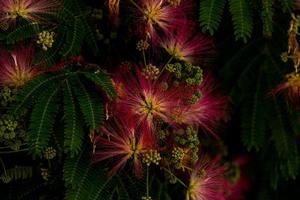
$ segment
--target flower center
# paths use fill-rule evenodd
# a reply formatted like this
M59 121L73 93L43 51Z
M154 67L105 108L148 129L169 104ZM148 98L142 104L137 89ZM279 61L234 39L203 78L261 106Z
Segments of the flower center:
M179 60L184 60L184 57L182 53L179 49L179 48L175 46L171 48L168 48L166 49L168 53L176 59Z
M152 98L148 97L141 103L141 107L140 111L148 116L151 116L152 115L159 110L159 106L157 102Z
M290 86L294 89L298 89L300 86L300 74L296 73L292 73L290 74L289 74L287 78L288 78L288 82Z
M16 19L19 16L25 18L26 18L28 14L28 10L27 9L20 6L21 5L15 4L17 5L14 5L11 9L8 14L10 18Z
M26 82L30 80L32 76L32 72L31 72L27 70L21 70L20 67L16 66L15 72L11 77L11 85L16 87L20 87L24 85Z
M141 152L141 147L137 142L136 138L134 137L133 136L130 140L130 150L129 157L134 159L135 160L136 160Z
M146 10L144 12L145 17L148 23L153 24L157 22L158 20L159 13L160 9L158 8L150 7L152 8L149 8Z

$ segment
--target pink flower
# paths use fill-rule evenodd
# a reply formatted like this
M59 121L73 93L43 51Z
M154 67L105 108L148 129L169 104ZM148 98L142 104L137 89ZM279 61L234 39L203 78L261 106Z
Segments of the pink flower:
M5 0L0 2L0 22L3 24L14 24L16 21L17 17L21 17L29 21L34 22L40 22L45 20L44 16L46 15L50 15L55 14L59 7L59 1L57 0Z
M226 199L231 200L245 200L246 198L246 192L248 192L251 187L250 181L249 177L245 174L246 167L249 162L249 158L244 156L241 156L236 158L233 162L231 167L229 168L228 175L227 179L224 180L224 193L226 197Z
M284 93L286 95L287 99L291 104L295 105L299 103L300 101L300 74L296 72L294 72L287 75L286 76L286 82L283 83L279 85L274 89L273 88L272 94Z
M148 80L143 76L141 72L137 70L137 74L128 73L124 74L124 76L118 80L115 80L115 85L118 85L118 88L122 88L121 92L124 96L120 96L116 103L116 111L121 113L129 118L133 119L137 125L143 125L154 129L155 124L155 120L161 120L168 123L172 123L173 121L172 114L171 110L179 106L180 104L180 95L177 90L164 88L164 84L168 84L161 79L154 82Z
M192 172L191 172L189 181L190 181L188 189L186 196L186 200L225 200L222 187L223 179L224 168L220 166L217 162L217 160L209 161L207 158L203 157L196 164Z
M27 82L40 73L38 69L34 67L32 62L34 57L33 58L34 53L33 48L29 47L29 48L20 47L17 51L11 52L9 52L5 50L0 50L0 85L4 86L15 87L21 87Z
M176 123L181 124L195 125L211 133L214 133L214 129L218 121L223 118L226 113L228 99L227 97L216 94L216 89L214 81L211 75L206 75L202 83L197 90L200 92L201 96L198 101L192 104L189 104L179 109L173 109L174 118Z
M182 61L193 64L198 64L201 59L205 55L212 51L213 46L213 42L211 38L205 36L201 33L193 34L190 25L187 23L181 25L168 34L169 35L161 40L161 46L172 56L176 59Z
M146 35L152 39L156 40L161 33L168 33L172 29L181 24L184 18L184 14L186 11L187 6L182 3L180 5L174 6L169 3L168 4L168 0L141 0L136 3L132 0L129 0L134 4L137 9L135 12L139 14L137 16L139 20L138 23L139 31Z
M114 159L115 163L114 167L110 170L109 175L115 175L118 171L124 167L128 160L132 160L134 167L134 171L137 177L142 177L142 168L141 157L143 153L150 149L153 149L155 145L155 142L150 129L141 128L136 128L133 122L126 120L116 119L102 127L100 131L104 135L100 135L96 137L96 145L95 162L98 162L109 159Z

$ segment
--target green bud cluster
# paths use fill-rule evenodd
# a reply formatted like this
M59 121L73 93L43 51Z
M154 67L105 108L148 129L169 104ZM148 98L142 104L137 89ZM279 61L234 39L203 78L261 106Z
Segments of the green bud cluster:
M184 149L179 147L175 147L172 151L171 157L173 158L171 159L177 169L181 168L182 164L182 160L184 159L185 155L185 151Z
M53 46L54 41L54 37L55 33L53 32L46 31L42 31L42 32L38 34L38 37L37 44L41 44L42 45L42 49L46 51Z
M166 66L166 70L169 71L169 72L174 74L177 79L181 79L182 73L182 65L179 63L176 63L172 64L167 64Z
M50 160L56 157L56 151L53 147L49 147L45 150L44 155L44 157L48 160Z
M142 40L138 41L138 42L136 46L136 49L139 51L143 51L148 49L150 45L149 44L146 40Z
M200 91L196 91L192 96L190 100L189 99L189 104L194 104L200 100L202 96L202 93Z
M159 165L159 162L161 159L160 153L156 150L150 149L152 150L150 150L143 154L142 162L146 164L148 166L150 166L152 163L156 165Z
M15 101L16 97L16 90L13 90L8 87L3 87L0 91L0 100L1 106L5 106L4 107Z
M16 136L16 130L18 126L18 122L16 121L12 118L6 115L2 117L1 116L0 123L0 137L4 137L3 138L8 140L10 139L14 139Z
M179 144L184 146L188 148L193 148L197 147L200 143L197 132L197 130L193 129L194 128L190 126L185 129L187 130L184 130L184 134L182 134L182 129L175 131L176 136L175 137L175 141Z
M18 121L14 118L8 115L2 115L0 119L0 143L3 143L10 148L14 150L19 150L22 143L25 139L25 131Z
M142 71L143 76L145 76L145 78L151 80L155 80L157 79L160 72L160 70L155 66L151 64L148 64Z
M188 85L193 86L199 85L202 83L203 79L203 71L199 66L195 66L191 64L187 63L182 64L180 63L175 63L173 64L169 64L166 66L166 70L174 74L176 78L186 82Z
M162 140L166 139L169 135L170 134L168 130L159 130L158 134L158 138L161 140Z
M175 147L172 151L172 159L176 161L180 161L184 158L185 154L185 153L184 149L179 147Z
M198 159L198 147L200 143L198 136L197 129L196 131L193 127L189 126L184 130L180 129L174 132L176 136L175 137L175 142L177 142L177 144L181 145L187 148L192 149L191 160L193 163L197 161Z

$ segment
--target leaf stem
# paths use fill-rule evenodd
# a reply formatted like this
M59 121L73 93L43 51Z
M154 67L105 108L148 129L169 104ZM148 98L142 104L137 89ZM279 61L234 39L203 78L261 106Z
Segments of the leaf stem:
M21 149L23 150L9 151L5 151L1 152L0 150L0 154L6 154L15 153L28 151L28 149Z
M145 52L144 48L142 52L144 64L146 67L147 63L145 53Z
M143 13L144 13L143 9L133 0L129 0L130 4L131 3L139 10Z
M148 199L149 197L149 166L147 166L146 179L146 195Z
M5 177L7 173L6 170L5 165L1 157L0 160L2 167L4 171Z
M176 181L178 181L183 187L188 188L188 186L180 179L169 170L167 168L163 167L164 170L176 179Z

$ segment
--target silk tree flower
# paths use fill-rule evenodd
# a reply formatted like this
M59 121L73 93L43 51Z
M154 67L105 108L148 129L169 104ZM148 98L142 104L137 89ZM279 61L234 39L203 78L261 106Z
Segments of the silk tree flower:
M137 9L136 11L138 20L138 27L139 31L149 37L155 41L159 37L160 33L168 33L172 29L180 25L185 17L184 14L187 10L188 6L182 3L180 5L174 6L169 3L168 0L141 0L137 3L133 0L129 0L134 4Z
M161 46L174 58L178 60L193 64L199 64L199 62L203 56L208 54L212 50L213 46L213 42L211 38L205 36L201 33L193 34L190 25L187 23L179 26L171 32L170 32L168 36L160 41Z
M15 87L21 87L27 82L33 78L40 73L40 69L39 71L33 64L34 55L34 51L32 47L27 48L23 47L22 47L17 50L18 51L9 52L5 50L0 50L0 85L2 86Z
M213 134L214 134L214 129L216 125L219 120L223 119L226 113L228 101L228 97L216 94L216 85L211 75L206 75L203 81L197 90L199 91L200 95L199 99L194 103L190 104L186 104L186 105L177 109L173 109L174 118L176 123L181 124L194 125Z
M52 15L56 13L60 5L58 0L6 0L0 2L0 20L1 24L14 24L16 21L17 17L21 17L31 22L38 22L45 21L45 15Z
M233 161L229 167L227 172L226 179L224 179L224 196L225 194L227 200L245 200L246 198L246 193L249 192L250 188L251 188L251 184L249 176L247 176L246 171L249 161L248 157L244 155L241 156L237 157L233 160Z
M294 72L287 75L286 76L286 82L283 83L279 85L274 89L272 90L272 94L275 94L284 93L289 103L290 103L293 105L295 105L299 103L300 101L300 74L296 72Z
M224 196L223 195L223 186L222 188L224 168L218 164L218 159L210 161L207 158L203 157L195 164L195 166L190 174L189 180L189 184L188 189L186 195L186 200L225 200Z
M173 116L171 111L176 107L180 106L180 99L181 95L178 90L172 88L168 89L164 87L165 81L161 78L155 81L148 80L138 69L136 74L128 73L124 74L123 78L119 78L119 80L115 80L120 89L122 88L122 92L123 96L120 96L116 103L116 111L125 115L129 118L134 119L138 125L149 127L153 130L155 127L155 121L163 121L169 123L173 123Z
M115 163L114 167L110 170L109 175L113 176L126 165L127 161L131 160L133 161L134 171L137 177L142 177L142 154L155 147L155 142L150 129L141 128L137 128L133 122L126 119L126 121L123 119L116 119L108 123L100 129L102 135L96 136L96 149L94 162L98 162L109 159L114 159Z

